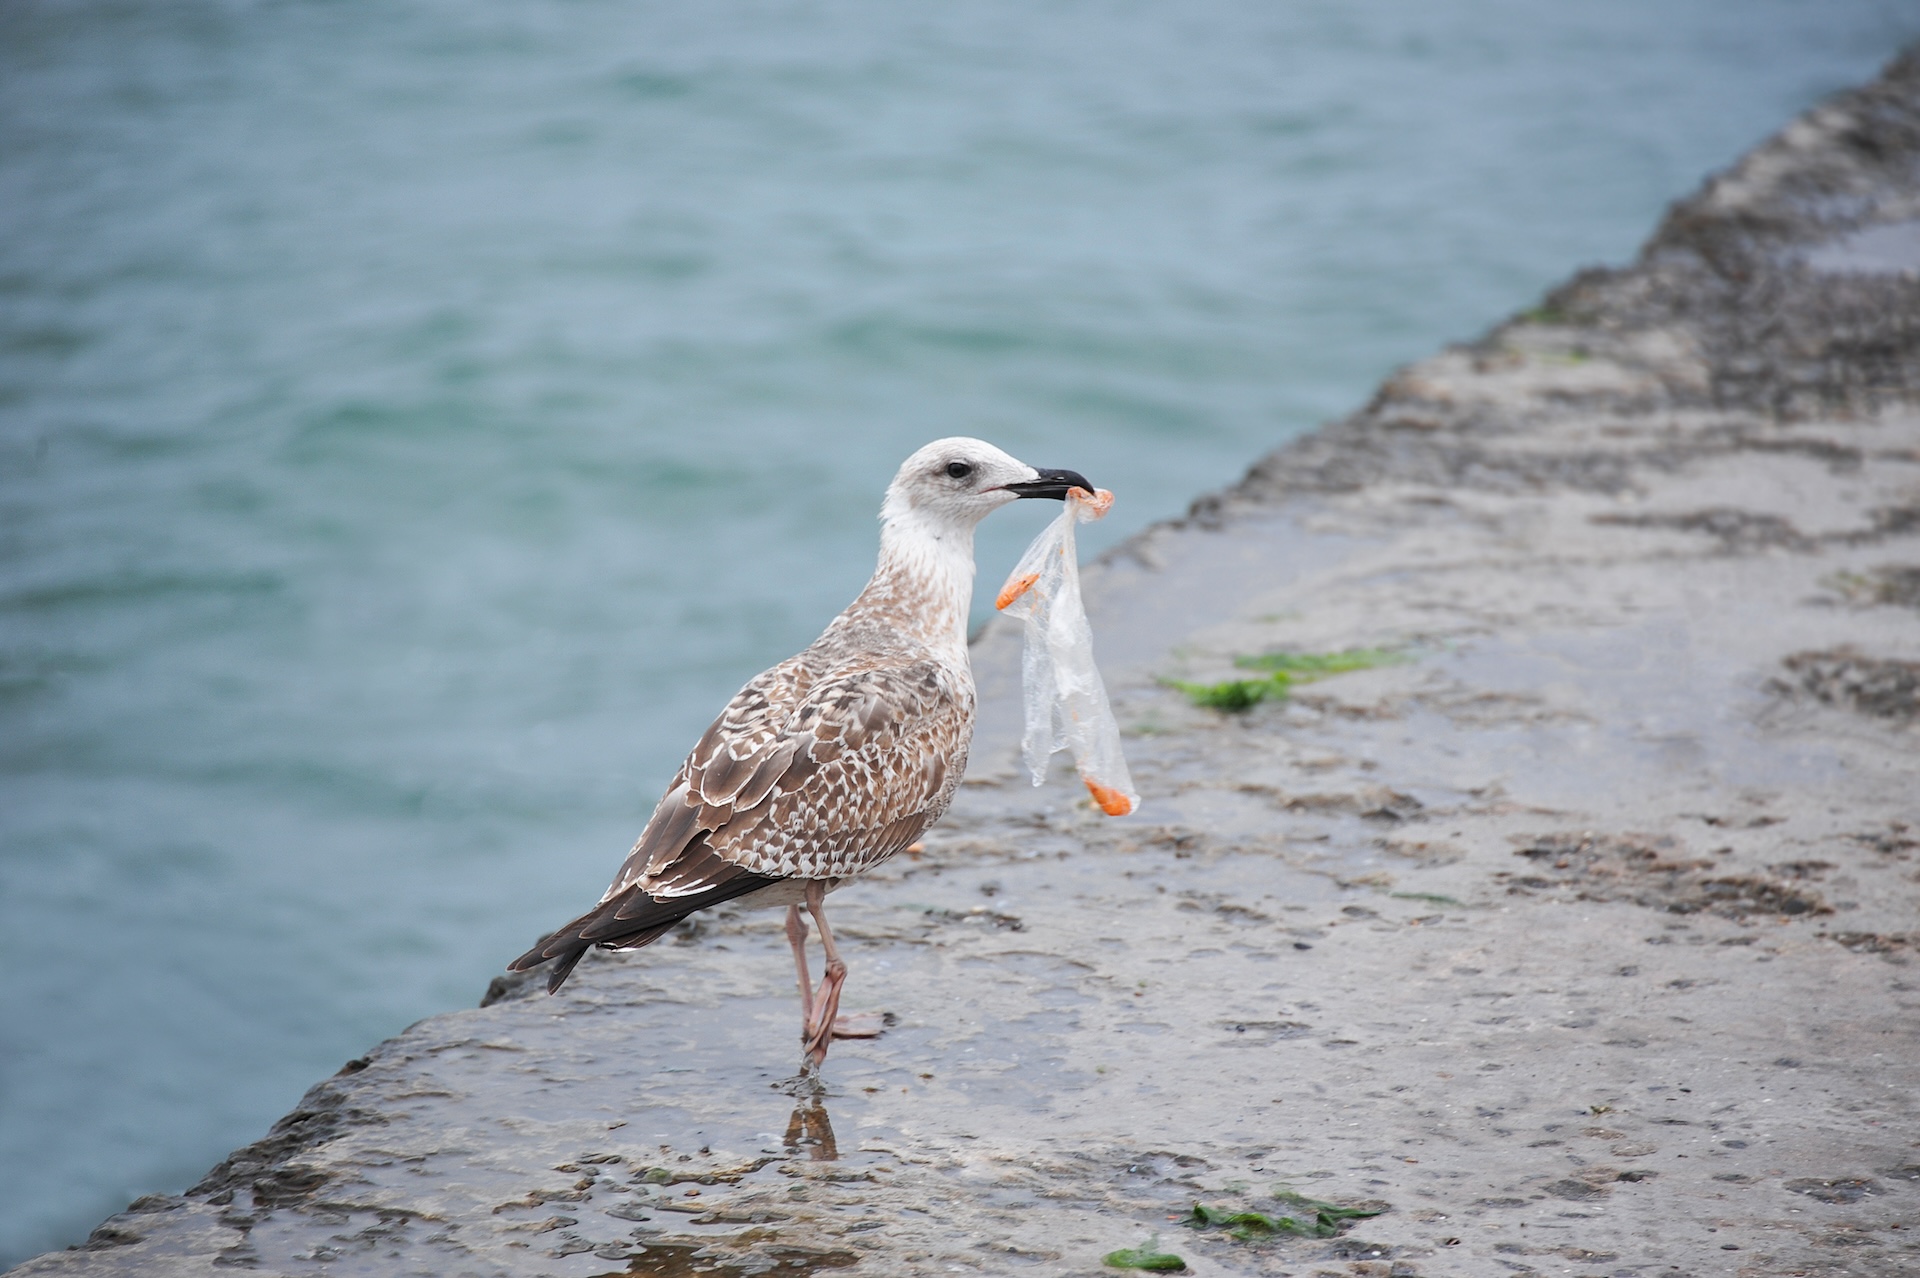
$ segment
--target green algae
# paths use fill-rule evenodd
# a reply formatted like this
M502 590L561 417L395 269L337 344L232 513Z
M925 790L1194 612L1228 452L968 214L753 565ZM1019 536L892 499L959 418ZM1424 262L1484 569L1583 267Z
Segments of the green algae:
M1184 1271L1187 1267L1185 1260L1174 1254L1161 1252L1158 1247L1159 1241L1157 1235L1138 1248L1120 1249L1106 1254L1103 1258L1103 1263L1112 1268L1167 1272Z
M1346 1207L1311 1199L1290 1191L1276 1190L1274 1196L1298 1214L1274 1216L1250 1210L1231 1211L1196 1203L1185 1224L1192 1228L1224 1227L1238 1241L1253 1242L1284 1234L1316 1238L1335 1237L1350 1221L1380 1215L1385 1208Z
M1185 693L1196 706L1230 712L1243 711L1270 697L1277 699L1284 698L1291 682L1285 675L1276 675L1268 679L1254 680L1229 680L1211 684L1203 684L1169 679L1164 683Z
M1380 648L1356 648L1324 653L1304 653L1280 651L1234 658L1236 668L1266 672L1263 678L1226 680L1213 683L1197 683L1164 678L1163 683L1186 694L1196 706L1231 712L1244 711L1266 699L1284 700L1294 684L1309 682L1339 674L1399 663L1411 659L1399 650Z
M1383 648L1354 648L1326 653L1297 653L1281 651L1235 658L1234 664L1237 668L1283 673L1296 680L1305 681L1331 675L1404 662L1410 658L1402 650Z

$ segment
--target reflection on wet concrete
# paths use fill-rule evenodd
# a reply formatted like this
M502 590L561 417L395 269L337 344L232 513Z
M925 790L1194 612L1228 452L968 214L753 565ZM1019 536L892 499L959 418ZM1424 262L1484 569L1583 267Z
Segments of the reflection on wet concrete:
M809 1096L797 1103L789 1119L784 1142L786 1148L790 1151L803 1154L812 1161L838 1161L839 1153L830 1118L822 1095Z
M851 1267L859 1262L858 1254L844 1250L824 1250L776 1246L767 1247L750 1260L732 1259L713 1247L696 1244L659 1242L637 1246L629 1267L593 1278L755 1278L763 1274L808 1275Z

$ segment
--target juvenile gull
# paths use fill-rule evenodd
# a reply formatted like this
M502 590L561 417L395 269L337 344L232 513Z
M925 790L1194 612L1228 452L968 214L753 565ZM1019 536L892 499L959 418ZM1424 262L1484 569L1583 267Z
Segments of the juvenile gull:
M973 530L988 513L1019 498L1064 499L1070 489L1093 487L1076 471L1034 468L977 439L954 437L929 443L906 460L885 493L878 567L864 590L806 650L755 677L734 697L689 754L601 901L509 965L517 972L555 961L547 990L557 991L589 948L630 949L648 945L692 913L732 900L750 908L785 906L802 1007L806 1061L817 1066L827 1055L846 971L823 912L825 894L912 844L947 810L966 766L976 697L965 639L974 569ZM807 974L805 905L819 931L826 967L817 992Z

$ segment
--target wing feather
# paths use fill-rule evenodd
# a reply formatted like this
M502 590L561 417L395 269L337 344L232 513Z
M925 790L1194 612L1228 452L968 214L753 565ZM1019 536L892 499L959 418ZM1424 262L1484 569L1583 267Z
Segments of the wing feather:
M703 862L685 856L698 841L720 859L755 873L778 876L843 877L885 859L909 844L945 810L965 763L971 728L973 688L930 660L856 668L807 681L801 696L798 659L769 671L742 690L689 755L603 900L637 885L653 896L698 891L706 878Z
M708 836L719 855L754 872L805 877L838 877L853 874L898 852L944 812L965 763L971 728L972 688L930 661L848 671L821 681L796 711L786 739L796 747L792 758L757 805L736 808Z

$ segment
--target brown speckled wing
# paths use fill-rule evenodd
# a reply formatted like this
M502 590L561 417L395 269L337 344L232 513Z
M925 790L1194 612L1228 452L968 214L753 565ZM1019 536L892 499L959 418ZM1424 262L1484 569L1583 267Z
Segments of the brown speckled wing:
M738 873L779 877L836 878L857 873L908 846L945 811L965 765L972 725L973 691L969 680L931 660L848 668L810 679L803 656L777 666L747 685L697 744L658 807L602 902L637 886L655 900L708 894Z

